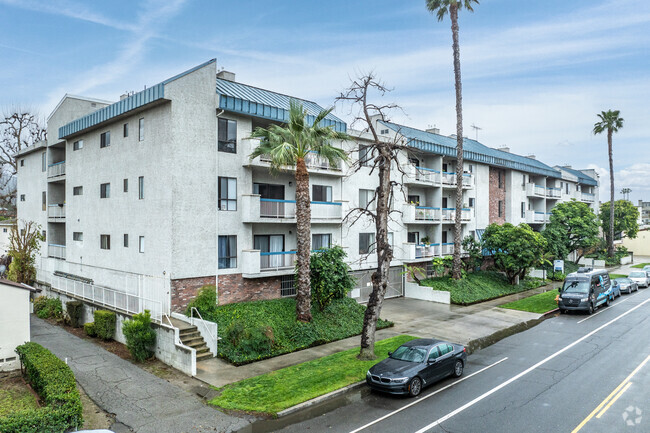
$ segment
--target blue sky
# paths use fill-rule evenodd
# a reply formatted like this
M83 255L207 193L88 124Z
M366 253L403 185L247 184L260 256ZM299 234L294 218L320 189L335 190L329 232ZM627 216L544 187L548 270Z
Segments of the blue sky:
M334 103L334 97L349 84L349 77L372 70L393 90L384 100L398 103L405 112L395 112L392 120L422 129L435 125L446 134L455 133L455 119L450 20L439 22L425 10L424 0L331 0L327 2L288 1L153 0L92 2L77 0L0 0L0 107L30 106L46 117L66 92L116 101L122 92L141 89L216 56L218 67L235 72L239 81L316 101L325 107ZM620 110L626 126L614 138L617 194L622 187L632 187L631 199L650 200L650 49L650 3L634 1L546 1L485 0L471 13L461 12L460 20L465 132L474 139L473 124L480 126L479 140L491 147L509 146L514 153L533 154L549 165L570 163L574 168L595 168L603 173L601 199L608 200L606 137L591 135L597 112L611 108ZM347 107L337 107L337 115L349 120Z

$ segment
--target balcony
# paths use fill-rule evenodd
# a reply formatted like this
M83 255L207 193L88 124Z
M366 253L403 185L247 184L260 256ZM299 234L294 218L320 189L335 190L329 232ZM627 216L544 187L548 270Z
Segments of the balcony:
M440 208L429 207L423 206L418 206L411 204L406 204L403 209L403 222L407 224L414 224L432 222L440 222Z
M537 224L544 223L546 219L546 215L544 212L534 211L530 211L530 210L526 212L526 222L529 224Z
M442 208L442 222L455 222L456 208ZM461 221L466 222L470 221L472 216L470 208L463 208L461 211Z
M441 182L441 174L440 172L430 168L416 166L409 163L405 171L406 172L405 183L408 184L414 184L421 185L423 184L433 186L439 186Z
M241 259L241 264L242 274L244 278L260 278L273 276L290 274L294 272L296 257L296 251L266 252L260 252L260 250L251 249L249 250L242 250Z
M455 172L442 172L442 187L454 187L457 185L456 174ZM463 176L463 185L462 183L463 188L472 188L474 180L473 179L473 175L470 173L464 173Z
M243 222L248 223L296 223L296 200L263 199L258 195L253 194L251 195L242 195L241 199L243 214ZM342 202L329 202L311 201L311 223L340 223L342 220Z
M454 243L443 243L441 246L441 255L444 256L453 255L454 251Z
M48 205L48 222L65 222L66 212L65 204L61 203L62 204L52 204Z
M51 164L48 165L47 173L47 177L50 178L58 177L66 175L65 174L65 161L55 163Z
M544 221L545 223L549 223L550 222L550 218L552 214L551 212L547 212L545 215Z
M440 252L440 244L429 244L427 245L423 244L415 245L415 258L417 259L424 258L428 258L432 257L439 256Z
M311 152L305 157L305 161L308 171L310 172L329 175L340 176L344 175L341 161L335 165L331 165L327 159L322 157L315 152ZM244 165L247 166L270 168L271 157L268 155L262 155L252 160L246 158ZM241 145L243 146L245 154L248 155L259 145L259 139L246 138L241 140ZM288 171L295 171L295 167L288 166L284 168Z
M526 192L528 197L546 197L546 194L545 187L532 183L528 183L526 186Z
M584 192L582 192L581 195L581 199L583 202L592 203L595 201L595 194L588 193Z
M66 258L66 246L64 245L52 244L48 244L48 257L51 257L65 260Z
M546 197L548 198L555 199L559 199L561 196L561 188L547 187L546 190Z

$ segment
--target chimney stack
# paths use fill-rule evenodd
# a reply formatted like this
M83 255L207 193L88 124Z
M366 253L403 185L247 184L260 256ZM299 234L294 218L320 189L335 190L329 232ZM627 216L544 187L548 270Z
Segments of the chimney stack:
M236 76L235 73L224 70L221 71L217 73L217 78L233 82L237 81L235 79Z
M528 154L530 155L526 155L526 159L527 158L531 159L536 160L536 156L533 154Z
M502 146L496 149L504 152L510 153L510 148L504 145L505 146Z
M120 101L125 99L129 96L128 93L129 92L125 93L121 95L120 96Z
M440 133L440 129L436 127L432 127L425 130L428 133L436 134L439 135Z

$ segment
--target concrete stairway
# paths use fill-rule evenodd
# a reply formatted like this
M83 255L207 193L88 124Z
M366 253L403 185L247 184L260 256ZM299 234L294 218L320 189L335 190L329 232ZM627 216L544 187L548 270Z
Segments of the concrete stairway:
M196 362L212 358L213 356L196 326L193 326L185 322L172 318L172 322L175 327L179 328L179 336L182 344L195 349L196 351Z

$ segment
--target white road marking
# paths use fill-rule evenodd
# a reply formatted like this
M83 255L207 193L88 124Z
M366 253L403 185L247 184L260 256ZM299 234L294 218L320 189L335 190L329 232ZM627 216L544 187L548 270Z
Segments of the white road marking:
M612 305L605 310L602 310L581 320L575 323L579 324L594 317L603 312L608 311L610 307L611 308L621 304L625 302L631 298L638 295L639 294L638 290L637 293L629 296L625 299Z
M416 404L420 403L430 397L472 377L508 359L508 356L479 370L469 375L465 376L460 379L421 398L400 408L381 417L350 432L351 433L356 433L369 427L404 410Z
M417 431L416 433L423 433L458 414L496 392L522 377L563 353L588 338L615 322L639 308L650 301L650 298L590 332L569 345L535 364L531 367L518 374L505 382L488 391L462 406Z

